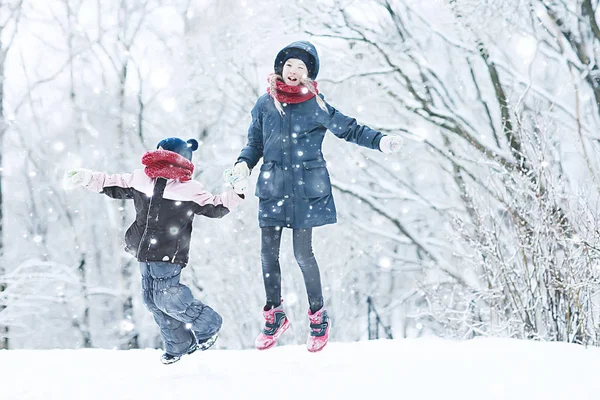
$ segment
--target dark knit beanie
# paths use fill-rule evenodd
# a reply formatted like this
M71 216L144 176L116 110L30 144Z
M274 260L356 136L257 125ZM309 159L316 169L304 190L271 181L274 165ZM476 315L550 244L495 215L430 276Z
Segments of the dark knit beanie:
M160 141L157 146L157 150L159 148L177 153L191 161L192 159L192 152L198 149L198 144L197 140L193 139L186 140L187 142L179 138L171 137L173 138L167 138Z

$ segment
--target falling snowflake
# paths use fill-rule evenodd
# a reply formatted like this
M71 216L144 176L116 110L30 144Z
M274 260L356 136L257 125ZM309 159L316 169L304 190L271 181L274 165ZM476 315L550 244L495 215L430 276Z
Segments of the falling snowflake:
M121 335L123 335L131 332L134 330L135 326L130 320L126 319L124 320L122 320L120 324L120 331Z
M55 142L52 146L54 150L59 151L59 152L64 150L65 148L65 144L63 142L59 141Z
M386 269L390 269L392 266L392 260L388 257L381 257L378 262L379 266L382 268Z
M176 109L177 105L176 101L175 99L171 97L163 101L161 105L164 110L169 113L174 111Z
M534 58L537 51L538 41L532 36L524 35L519 37L516 41L515 45L516 53L521 57L524 64L529 64Z

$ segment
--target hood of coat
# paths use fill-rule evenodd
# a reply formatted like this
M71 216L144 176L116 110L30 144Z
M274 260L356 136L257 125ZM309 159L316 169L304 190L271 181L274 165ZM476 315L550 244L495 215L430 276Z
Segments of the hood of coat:
M317 51L314 45L307 41L296 41L283 48L276 56L274 66L274 72L279 75L282 75L283 67L287 59L292 58L299 58L306 63L308 71L308 77L313 80L315 79L319 71L319 59ZM303 56L298 57L299 52Z

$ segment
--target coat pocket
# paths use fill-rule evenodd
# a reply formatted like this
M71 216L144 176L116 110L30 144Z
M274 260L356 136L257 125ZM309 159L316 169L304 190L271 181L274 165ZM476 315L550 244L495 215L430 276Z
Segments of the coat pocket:
M260 172L256 186L255 195L261 199L282 198L284 189L284 182L282 172L273 162L265 162L260 168Z
M303 190L305 198L320 198L331 194L331 183L325 160L312 160L303 162Z

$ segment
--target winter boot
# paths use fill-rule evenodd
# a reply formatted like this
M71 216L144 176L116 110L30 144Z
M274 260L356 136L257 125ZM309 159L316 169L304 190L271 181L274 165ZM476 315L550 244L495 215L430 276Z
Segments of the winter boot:
M176 362L180 360L182 355L176 356L165 352L161 357L161 362L166 365L175 363ZM194 343L188 350L184 355L188 355L193 353L200 348L198 344Z
M308 313L310 324L310 333L307 342L307 348L309 352L318 352L324 348L328 341L330 326L330 321L326 309L323 307L313 314L309 308Z
M258 336L255 341L255 347L259 350L265 350L274 346L277 342L281 334L285 332L289 327L290 323L281 305L277 307L267 310L263 307L263 315L266 321L264 329Z
M218 337L218 333L208 338L198 342L199 349L202 351L208 350L209 348L213 346L216 341Z

